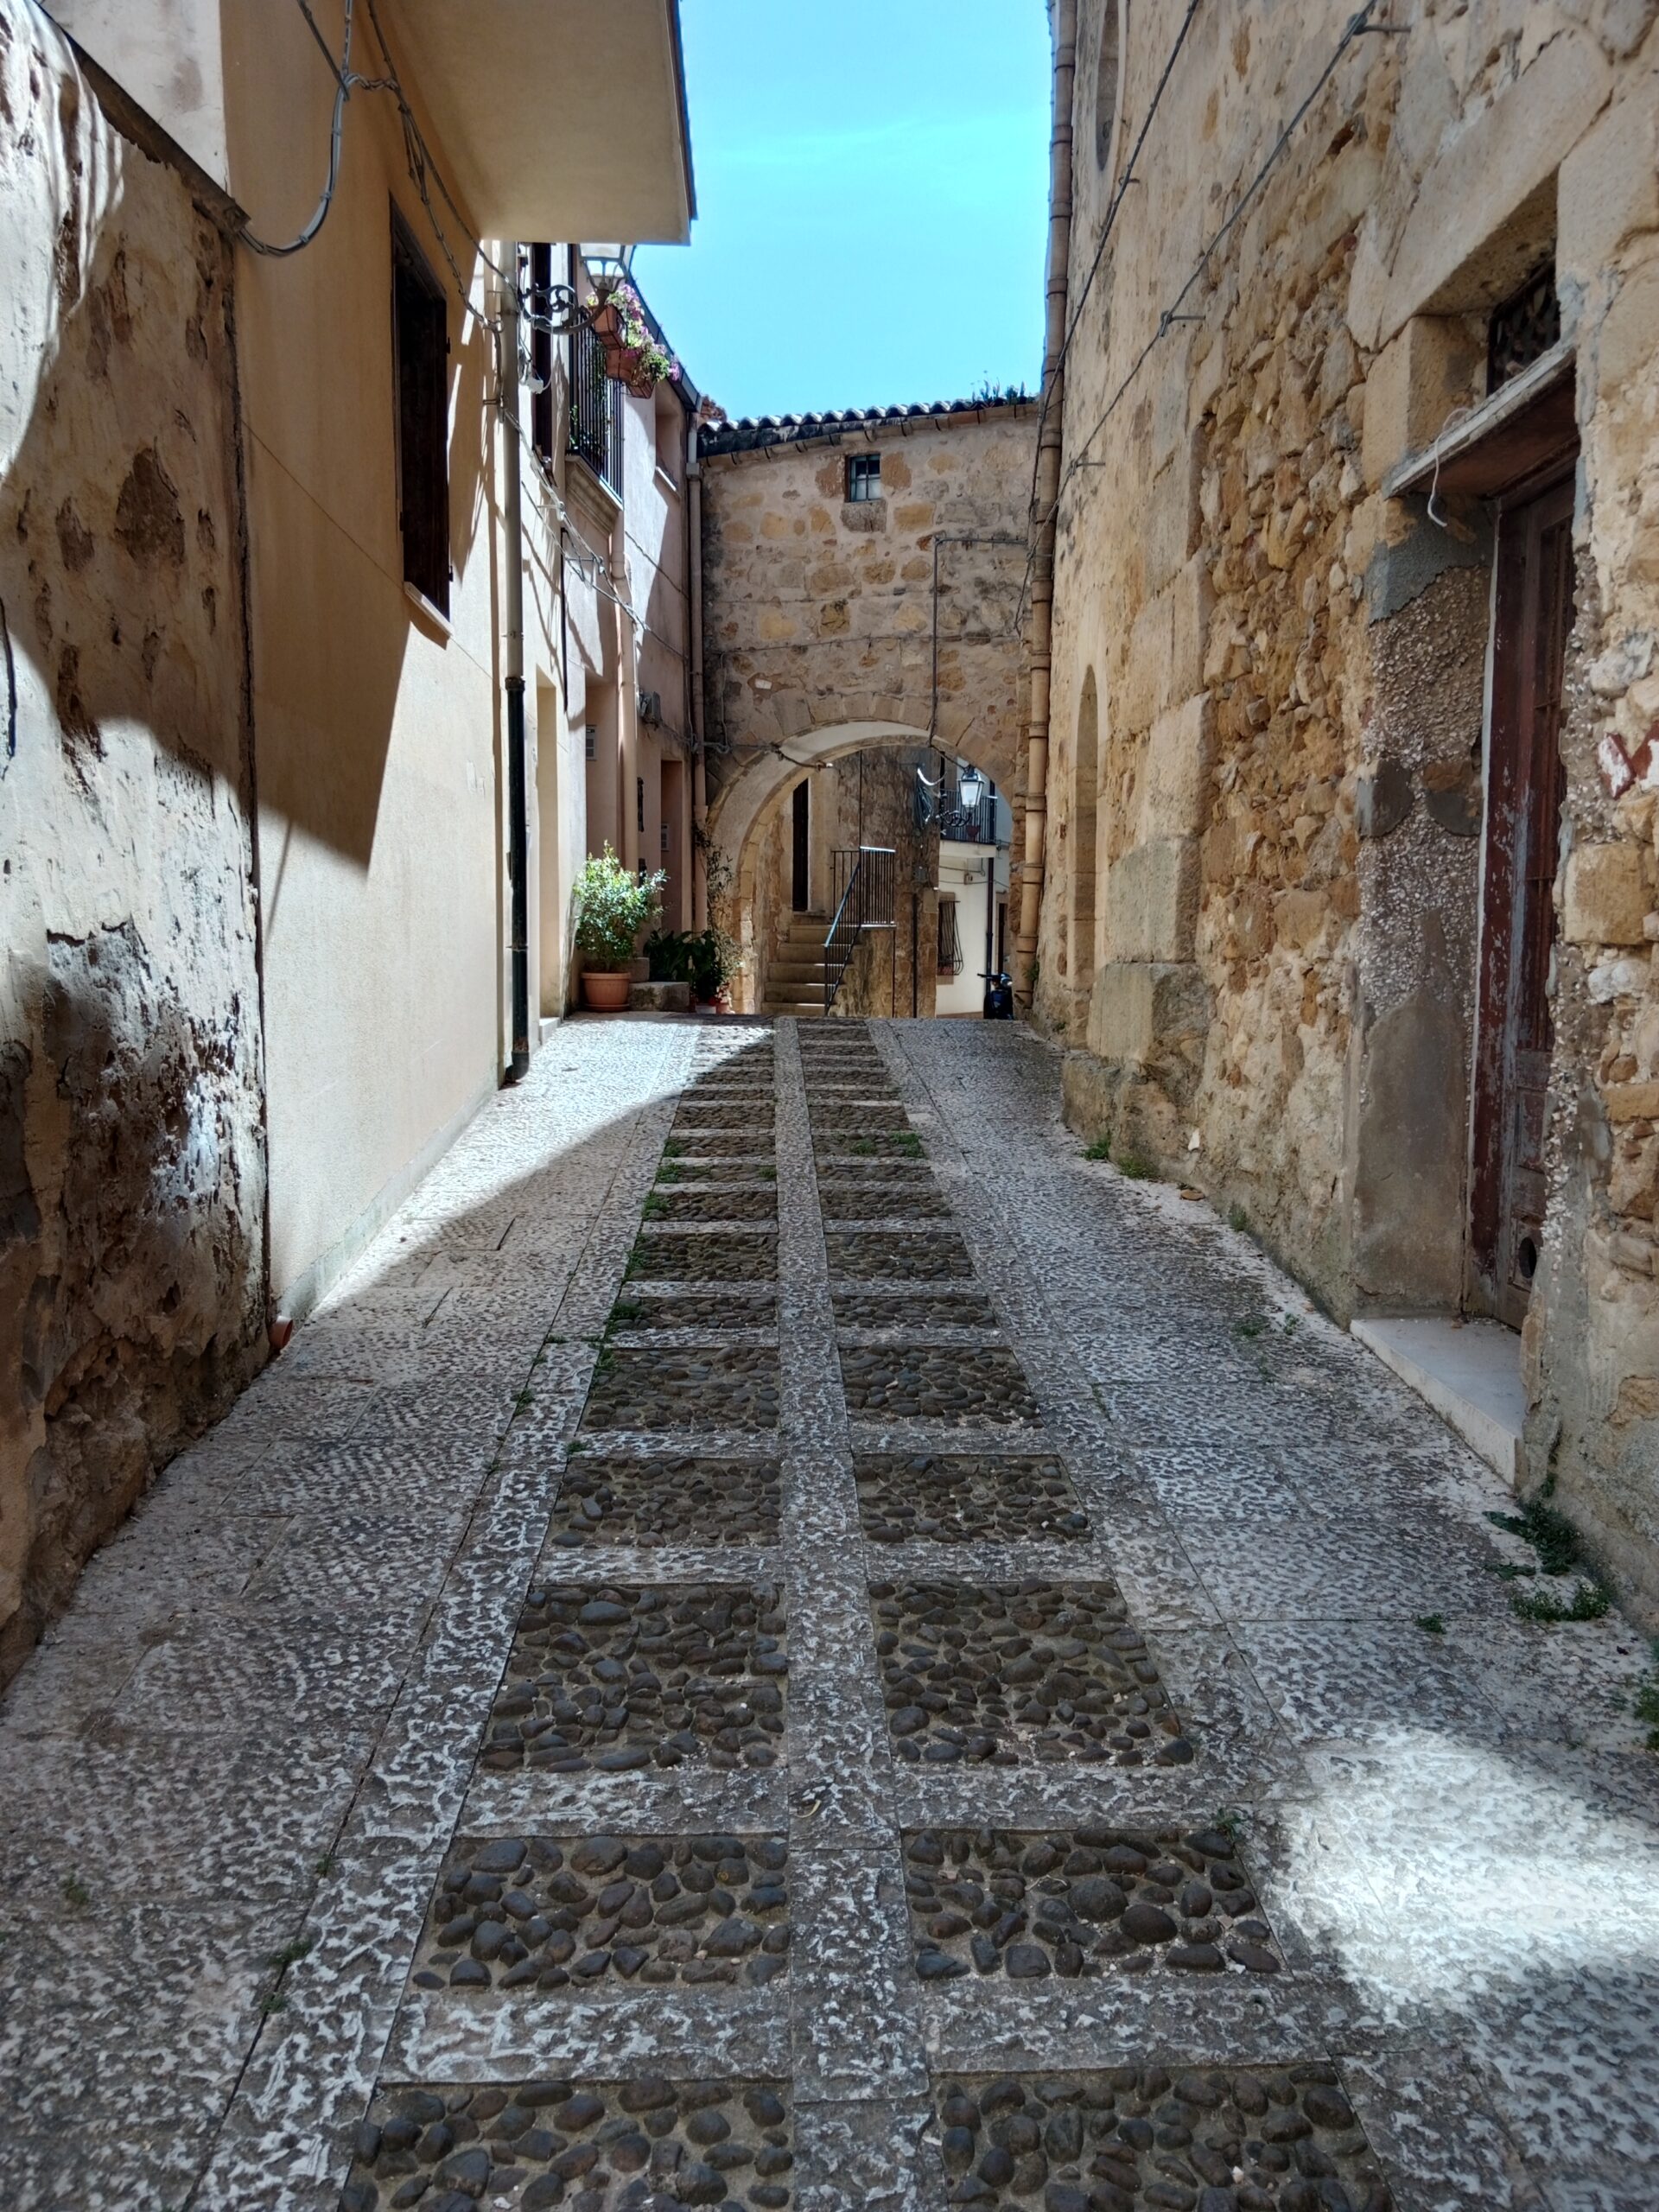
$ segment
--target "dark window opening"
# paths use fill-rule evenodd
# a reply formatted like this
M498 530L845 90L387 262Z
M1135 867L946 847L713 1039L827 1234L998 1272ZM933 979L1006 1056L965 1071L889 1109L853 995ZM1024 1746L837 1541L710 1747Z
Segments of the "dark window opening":
M636 787L637 830L642 834L645 827L645 785L643 778L636 778Z
M1501 388L1554 346L1561 337L1560 310L1553 257L1533 272L1516 291L1493 309L1488 322L1488 394Z
M874 500L880 497L880 458L879 454L861 454L849 456L847 464L847 499L849 502L861 502Z
M394 343L397 394L397 456L399 516L405 580L442 613L448 613L450 581L447 378L448 341L446 302L442 289L402 221L393 214Z
M531 410L531 442L537 454L550 467L554 457L554 340L550 330L533 326L531 333L530 354L533 382L538 388L532 393ZM531 305L533 316L550 320L552 305L552 245L537 243L529 248Z

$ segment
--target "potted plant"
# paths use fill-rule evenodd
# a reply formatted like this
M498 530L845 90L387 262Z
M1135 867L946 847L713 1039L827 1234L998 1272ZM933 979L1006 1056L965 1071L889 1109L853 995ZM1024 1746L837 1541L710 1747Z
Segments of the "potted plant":
M591 1010L618 1010L627 1006L631 986L630 970L637 934L657 911L666 878L664 872L637 878L625 868L607 842L601 855L587 860L576 885L575 945L584 959L582 982L584 1002Z
M586 305L588 320L603 347L607 373L621 383L637 397L649 397L661 383L671 381L679 374L679 363L658 340L639 295L626 281L606 284L588 296Z
M732 1011L728 982L741 969L741 957L735 944L723 930L713 925L689 940L690 963L696 996L700 1006L724 1012Z

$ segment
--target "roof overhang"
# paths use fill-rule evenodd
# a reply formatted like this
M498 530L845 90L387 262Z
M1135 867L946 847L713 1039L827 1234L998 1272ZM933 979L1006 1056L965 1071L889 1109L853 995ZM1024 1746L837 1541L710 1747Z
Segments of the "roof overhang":
M1438 490L1478 497L1497 497L1573 447L1576 438L1575 352L1572 340L1560 340L1477 407L1455 410L1452 423L1424 450L1410 454L1387 474L1381 488L1388 498Z
M485 235L506 240L569 240L602 234L636 242L684 243L696 210L677 0L396 0L382 11L401 72L429 114L469 212Z

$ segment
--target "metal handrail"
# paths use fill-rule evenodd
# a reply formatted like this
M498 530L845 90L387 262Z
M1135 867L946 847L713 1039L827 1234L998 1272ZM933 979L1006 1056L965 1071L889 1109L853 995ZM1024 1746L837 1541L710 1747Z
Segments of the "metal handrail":
M862 847L836 850L832 855L833 881L846 879L824 941L824 1014L829 1015L864 930L893 926L895 909L896 855L894 849Z

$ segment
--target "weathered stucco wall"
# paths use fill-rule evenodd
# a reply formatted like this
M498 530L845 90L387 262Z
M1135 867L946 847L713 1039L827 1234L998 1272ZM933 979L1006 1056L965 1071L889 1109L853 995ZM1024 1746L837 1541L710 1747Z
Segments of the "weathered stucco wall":
M1486 313L1554 249L1564 334L1576 346L1578 625L1568 652L1548 1234L1526 1336L1533 1480L1549 1473L1618 1568L1659 1604L1659 1107L1651 751L1659 705L1659 200L1655 197L1659 48L1652 0L1511 6L1492 0L1425 0L1403 35L1355 38L1240 219L1158 333L1177 291L1330 58L1347 18L1304 0L1270 10L1200 10L1163 97L1068 357L1056 625L1051 832L1038 1014L1067 1039L1070 1112L1244 1211L1261 1234L1335 1309L1456 1309L1464 1293L1470 1065L1480 892L1484 693L1492 537L1478 502L1383 497L1383 478L1484 392ZM1109 121L1116 100L1139 127L1168 52L1161 19L1133 12L1128 54L1115 54L1116 6L1081 7L1071 288L1077 299L1128 156Z
M79 1567L178 1446L224 1408L264 1350L259 1004L248 819L247 723L228 251L171 173L119 136L102 115L64 39L29 0L0 0L0 264L6 271L0 366L0 601L5 625L0 731L0 1680L66 1596Z

